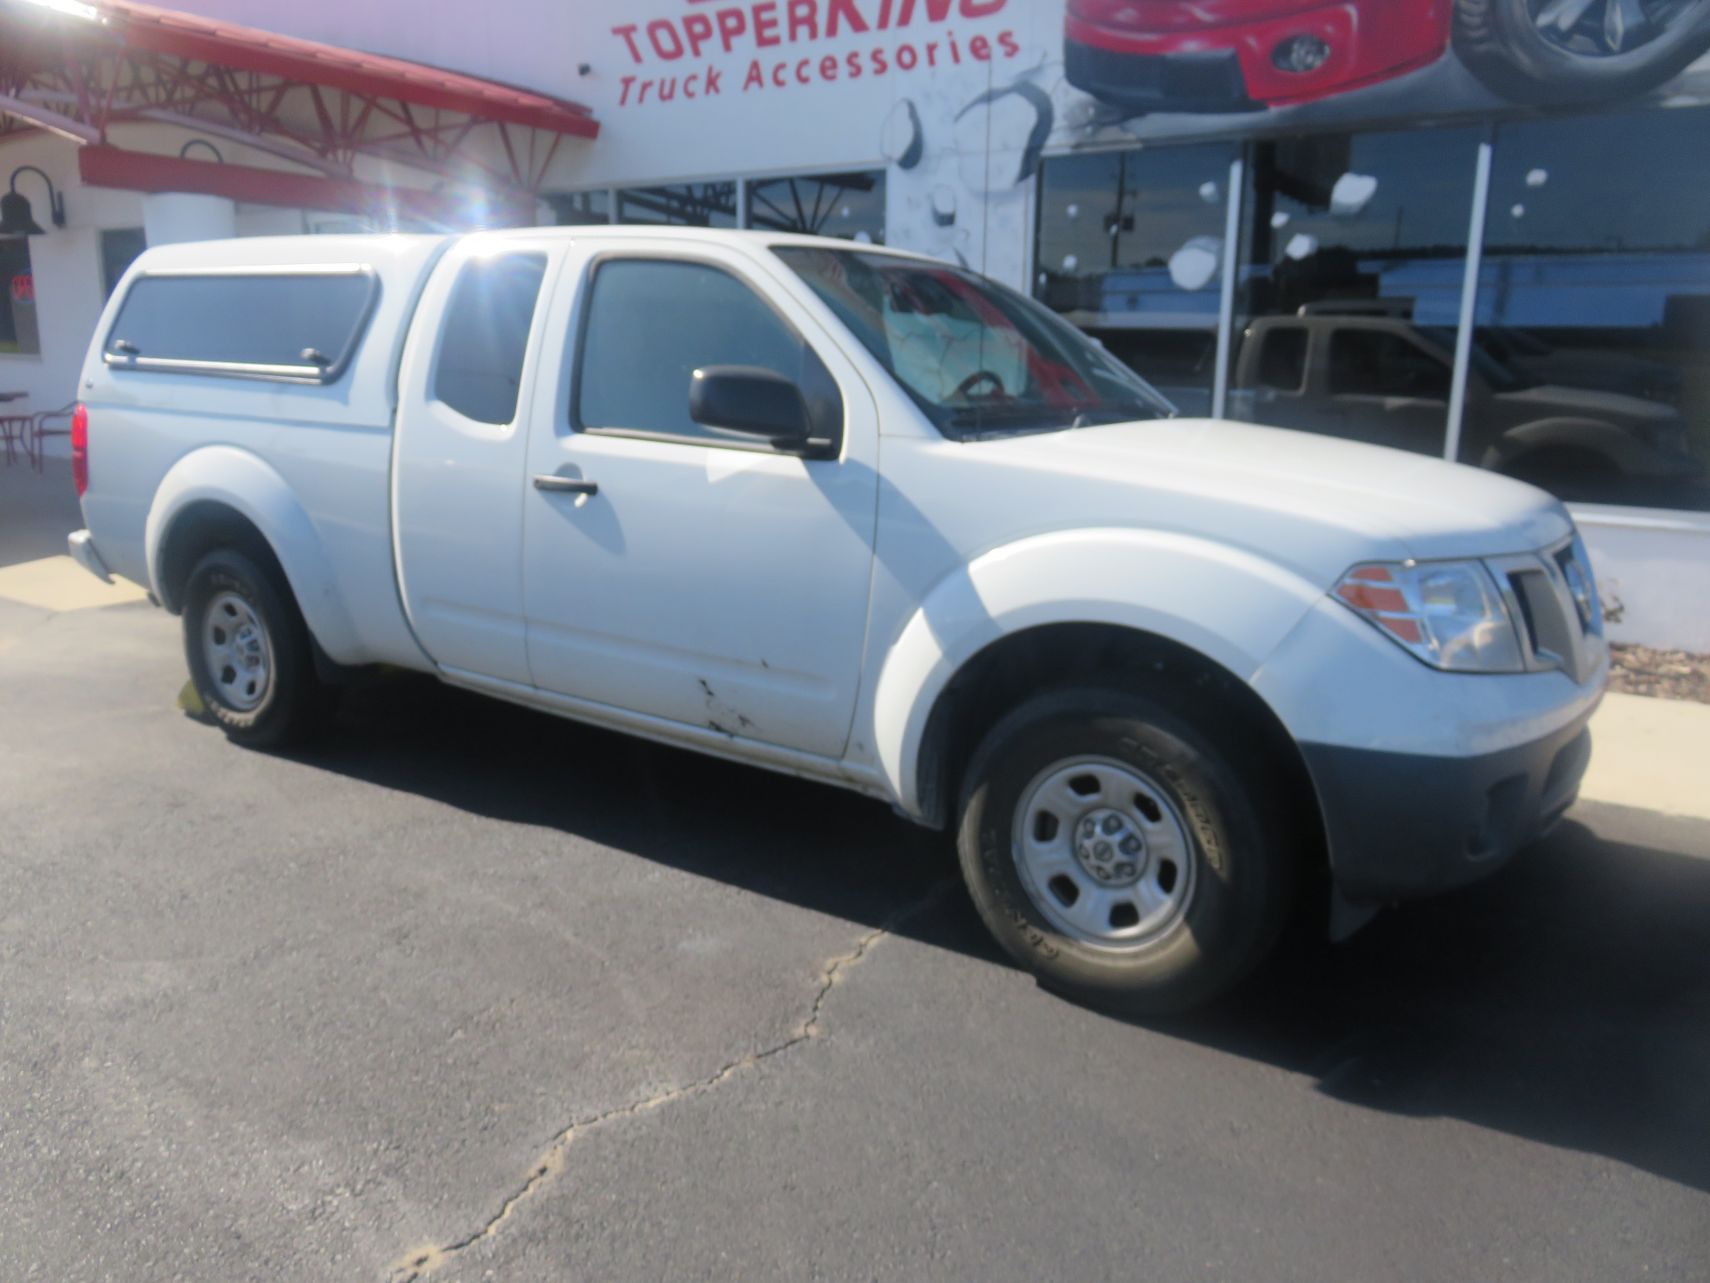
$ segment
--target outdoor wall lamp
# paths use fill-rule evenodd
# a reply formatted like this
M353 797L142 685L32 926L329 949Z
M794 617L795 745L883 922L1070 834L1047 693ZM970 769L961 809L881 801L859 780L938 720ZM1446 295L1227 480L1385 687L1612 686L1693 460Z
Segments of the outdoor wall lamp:
M56 227L63 228L65 224L63 195L57 191L48 175L42 170L32 165L23 165L11 172L8 192L0 198L0 235L40 235L45 230L35 222L30 201L17 190L18 178L26 173L34 173L42 179L47 189L51 222Z

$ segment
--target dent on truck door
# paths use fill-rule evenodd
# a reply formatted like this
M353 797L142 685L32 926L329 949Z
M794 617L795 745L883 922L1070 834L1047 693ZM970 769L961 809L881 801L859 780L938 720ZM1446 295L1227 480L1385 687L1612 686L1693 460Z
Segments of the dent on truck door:
M421 332L412 334L400 372L400 396L394 451L393 506L400 584L408 616L422 646L443 667L521 682L528 680L520 566L523 516L519 500L526 469L528 391L540 344L531 340L543 284L559 248L507 239L499 253L494 242L477 237L456 245L436 270L416 311Z
M794 299L770 294L766 275L738 254L709 246L686 258L677 248L629 249L565 271L576 292L553 311L572 355L572 377L537 395L531 417L524 568L529 660L536 685L555 692L738 737L826 756L839 756L847 740L857 692L871 567L876 490L876 422L872 399L847 359ZM692 371L718 365L759 366L801 383L820 413L840 419L841 447L836 458L809 459L717 436L688 417Z

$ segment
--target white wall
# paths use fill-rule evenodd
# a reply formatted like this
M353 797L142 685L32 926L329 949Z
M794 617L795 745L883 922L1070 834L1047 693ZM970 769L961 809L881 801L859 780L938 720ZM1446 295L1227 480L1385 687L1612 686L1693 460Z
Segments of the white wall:
M1654 511L1634 508L1576 505L1573 510L1588 547L1607 611L1616 617L1607 625L1610 640L1710 654L1710 514Z

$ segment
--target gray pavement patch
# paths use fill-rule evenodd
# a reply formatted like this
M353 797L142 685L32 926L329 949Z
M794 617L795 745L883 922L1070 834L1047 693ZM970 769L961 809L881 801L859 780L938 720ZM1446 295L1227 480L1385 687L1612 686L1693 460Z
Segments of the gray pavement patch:
M496 1212L476 1231L443 1246L421 1247L406 1253L392 1269L393 1283L417 1283L440 1269L469 1248L500 1233L522 1205L562 1176L567 1168L570 1148L577 1138L614 1123L634 1118L713 1090L736 1076L822 1035L824 1028L824 1008L832 990L856 968L876 945L903 922L934 909L958 884L947 879L890 915L883 923L862 935L851 949L827 960L819 970L814 997L805 1017L789 1036L762 1049L738 1057L697 1081L649 1094L590 1117L571 1122L554 1137L520 1187L502 1202Z

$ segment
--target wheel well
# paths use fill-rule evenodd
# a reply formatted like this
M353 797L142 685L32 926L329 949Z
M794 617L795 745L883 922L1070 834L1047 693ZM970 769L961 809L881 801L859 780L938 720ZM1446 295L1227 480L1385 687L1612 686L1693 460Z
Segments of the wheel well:
M917 789L924 818L936 828L953 822L966 771L976 749L995 724L1022 701L1049 689L1099 680L1113 681L1175 704L1234 752L1262 762L1266 770L1282 772L1280 795L1290 800L1320 864L1327 865L1323 820L1305 760L1286 727L1250 686L1204 655L1167 638L1118 626L1091 624L1055 624L1027 630L997 640L966 663L939 696L928 718L918 759Z
M175 614L182 609L184 590L191 572L204 555L217 548L230 547L244 552L276 577L276 581L290 594L289 582L275 553L262 532L244 515L227 505L210 500L190 504L175 517L165 536L159 562L157 587L163 607Z

